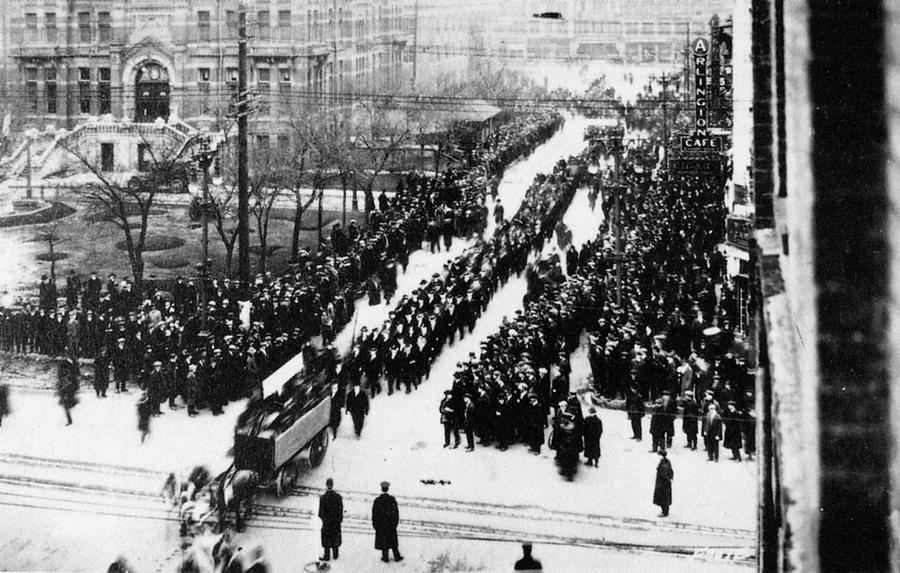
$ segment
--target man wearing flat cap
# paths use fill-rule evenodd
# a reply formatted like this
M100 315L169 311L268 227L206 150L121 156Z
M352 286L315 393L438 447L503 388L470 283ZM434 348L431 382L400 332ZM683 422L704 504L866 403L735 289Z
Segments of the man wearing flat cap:
M387 493L390 485L386 480L380 483L382 494L374 500L372 510L372 523L375 530L375 549L380 550L382 554L381 560L389 563L388 551L392 550L395 561L401 561L404 557L399 553L398 544L397 528L399 521L399 509L395 498Z

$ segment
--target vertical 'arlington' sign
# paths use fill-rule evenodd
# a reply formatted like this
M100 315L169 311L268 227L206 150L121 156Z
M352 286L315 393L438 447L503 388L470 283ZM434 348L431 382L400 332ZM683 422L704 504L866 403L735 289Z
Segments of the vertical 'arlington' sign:
M709 98L707 68L709 49L709 42L704 38L699 38L694 41L692 46L694 59L695 79L695 127L698 132L705 132L708 127L708 108Z

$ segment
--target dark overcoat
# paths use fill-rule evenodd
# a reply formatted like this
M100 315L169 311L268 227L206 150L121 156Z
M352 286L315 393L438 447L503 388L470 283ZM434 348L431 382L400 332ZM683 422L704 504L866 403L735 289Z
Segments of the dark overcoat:
M743 446L741 428L742 430L742 421L737 412L730 412L724 423L724 439L723 444L726 449L739 449Z
M387 493L383 493L374 500L372 511L372 523L376 533L375 538L375 549L379 550L386 549L390 549L398 546L397 527L399 520L399 510L395 498Z
M674 476L671 464L667 458L662 458L659 463L656 472L656 479L653 500L653 504L663 507L670 506L672 501L672 487L671 483Z
M600 456L600 440L603 430L602 422L598 417L591 415L584 419L582 431L584 442L584 453L587 458L595 458Z
M342 541L341 534L341 524L343 516L342 496L332 490L328 490L320 497L318 515L322 522L321 537L322 548L339 547Z

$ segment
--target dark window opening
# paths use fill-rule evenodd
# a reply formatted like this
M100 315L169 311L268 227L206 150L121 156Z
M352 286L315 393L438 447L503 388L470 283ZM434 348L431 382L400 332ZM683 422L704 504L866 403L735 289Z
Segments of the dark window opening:
M114 143L101 143L101 170L105 172L110 172L114 170Z

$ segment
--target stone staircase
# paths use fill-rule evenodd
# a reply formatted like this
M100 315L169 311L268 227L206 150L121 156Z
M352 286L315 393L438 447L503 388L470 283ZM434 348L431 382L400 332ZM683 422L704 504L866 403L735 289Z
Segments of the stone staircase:
M159 119L154 123L136 123L114 119L111 115L99 118L92 118L71 130L60 130L50 127L32 137L31 146L31 164L34 179L42 179L60 170L74 159L65 148L79 144L90 145L100 140L121 139L132 140L138 143L143 141L152 142L163 141L173 146L175 153L185 156L188 147L192 145L199 131L178 118L170 118L168 122ZM27 168L27 151L29 142L27 139L9 156L0 160L0 178L12 178L24 176Z

